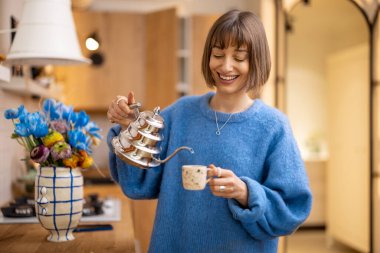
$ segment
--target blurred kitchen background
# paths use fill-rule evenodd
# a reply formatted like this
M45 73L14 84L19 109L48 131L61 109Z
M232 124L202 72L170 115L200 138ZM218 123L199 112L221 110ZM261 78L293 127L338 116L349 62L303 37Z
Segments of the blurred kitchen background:
M80 110L85 110L102 129L104 138L112 125L107 121L106 112L110 101L117 95L126 95L131 89L145 109L151 110L158 105L164 108L181 96L204 93L208 91L201 74L201 60L204 41L209 28L215 19L224 12L234 8L253 11L260 16L266 28L273 62L271 75L261 98L267 103L284 111L289 117L307 169L314 197L312 213L306 222L294 234L281 239L280 252L294 253L353 252L380 252L380 165L379 152L380 140L379 47L380 43L378 17L380 1L373 0L155 0L72 0L72 8L78 37L83 55L93 60L93 64L74 66L47 66L39 68L13 66L11 81L5 81L1 74L4 67L0 64L0 206L14 198L18 180L25 176L27 170L20 158L24 155L21 146L9 138L14 126L2 116L5 109L16 107L23 102L30 112L37 109L40 98L53 97ZM136 252L145 252L149 241L156 201L131 201ZM108 148L104 140L94 153L95 162L107 178L102 177L95 170L85 172L86 184L111 184L108 171ZM20 18L23 0L0 0L0 29L9 29ZM10 34L0 34L0 55L5 57L10 47ZM90 38L99 43L97 48L85 41Z

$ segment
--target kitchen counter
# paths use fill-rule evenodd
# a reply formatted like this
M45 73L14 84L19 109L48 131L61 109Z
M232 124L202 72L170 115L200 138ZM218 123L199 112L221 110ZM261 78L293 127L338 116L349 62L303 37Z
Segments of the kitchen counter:
M121 201L121 220L118 222L106 222L113 226L113 230L106 231L78 232L74 232L75 240L67 242L57 243L47 241L48 232L42 228L40 224L0 224L0 253L22 253L26 252L35 253L52 253L50 252L59 253L68 252L73 253L78 252L93 253L110 252L114 253L121 252L125 253L134 252L134 234L131 207L131 202L128 198L124 196L120 188L116 185L97 185L95 186L89 185L84 187L84 194L98 193L100 198L105 196L119 198ZM90 224L103 224L94 222Z

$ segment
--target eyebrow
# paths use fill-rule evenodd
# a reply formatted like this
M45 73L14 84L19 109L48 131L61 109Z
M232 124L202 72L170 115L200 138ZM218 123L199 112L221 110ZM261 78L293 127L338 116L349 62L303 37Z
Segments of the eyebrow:
M240 52L248 52L248 50L246 49L238 48L240 49L236 49L233 51ZM216 48L217 49L224 50L219 46L215 45L212 49Z

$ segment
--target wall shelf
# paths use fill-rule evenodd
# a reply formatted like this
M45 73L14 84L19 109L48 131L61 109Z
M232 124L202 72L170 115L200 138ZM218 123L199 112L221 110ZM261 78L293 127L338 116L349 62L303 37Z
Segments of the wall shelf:
M9 82L10 80L10 69L4 66L0 65L0 83L3 82Z
M22 77L12 77L9 83L0 82L0 88L4 91L8 92L22 96L38 96L44 98L52 98L59 99L62 94L62 87L57 84L52 84L48 89L40 85L35 81Z

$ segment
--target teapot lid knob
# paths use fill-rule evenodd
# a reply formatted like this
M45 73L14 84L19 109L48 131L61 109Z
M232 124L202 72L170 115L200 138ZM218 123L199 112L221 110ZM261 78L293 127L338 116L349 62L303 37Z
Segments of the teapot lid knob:
M153 110L153 115L151 111L150 114L146 119L148 123L149 124L157 128L158 128L162 129L164 126L164 122L163 118L159 115L160 111L160 107L155 107Z
M156 107L155 107L153 111L154 115L156 115L160 114L160 107L158 106Z

